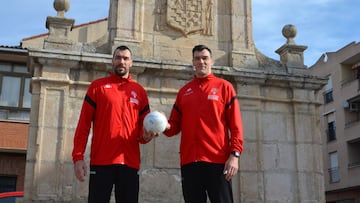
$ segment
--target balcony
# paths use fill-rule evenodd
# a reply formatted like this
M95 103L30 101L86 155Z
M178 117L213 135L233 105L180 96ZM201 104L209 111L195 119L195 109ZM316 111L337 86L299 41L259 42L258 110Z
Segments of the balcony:
M360 121L358 120L354 120L351 122L346 123L346 125L344 131L344 135L348 141L354 140L360 138Z
M360 167L360 161L357 162L349 163L348 168L353 168Z
M345 122L345 126L344 133L346 137L350 136L352 137L347 140L352 139L350 140L357 138L358 133L360 129L360 96L358 93L355 97L354 93L351 98L343 102L344 110Z
M360 175L359 177L360 171L360 163L358 162L356 163L349 164L348 172L347 177L348 175L348 186L351 187L355 187L360 185ZM351 164L351 168L350 166Z
M358 95L348 100L345 102L349 105L345 106L344 107L344 116L345 116L344 120L345 124L344 133L345 136L348 141L353 140L360 138L360 133L359 135L360 129L360 95Z
M348 157L349 161L348 167L351 168L359 167L360 165L360 138L356 138L358 139L354 139L347 142L348 153Z
M349 98L355 95L359 92L360 86L360 80L358 79L355 79L348 81L342 84L341 92L343 97L345 98Z

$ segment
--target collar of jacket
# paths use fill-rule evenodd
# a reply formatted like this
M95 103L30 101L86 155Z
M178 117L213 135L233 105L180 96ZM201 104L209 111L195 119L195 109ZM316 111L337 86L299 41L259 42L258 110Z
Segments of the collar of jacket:
M132 79L130 73L129 76L127 78L123 78L113 73L110 74L110 79L114 81L116 82L114 83L123 83L130 82Z
M194 80L199 83L203 83L208 81L216 77L215 76L213 73L210 73L209 75L202 78L197 78L199 77L194 76Z

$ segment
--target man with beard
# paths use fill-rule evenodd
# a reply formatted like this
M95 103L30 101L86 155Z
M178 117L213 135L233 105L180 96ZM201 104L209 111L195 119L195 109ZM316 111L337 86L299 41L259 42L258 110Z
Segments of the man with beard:
M143 127L143 119L150 111L146 92L142 86L131 79L129 71L132 66L132 54L130 49L125 46L119 46L114 50L112 61L113 69L109 76L95 80L90 85L85 96L74 138L74 144L72 154L74 165L74 170L76 177L79 181L84 181L87 175L87 167L84 161L84 155L89 135L90 129L92 126L92 133L90 157L90 171L88 203L105 203L110 201L111 193L114 185L116 202L137 203L139 190L139 177L138 172L140 165L140 154L139 143L144 144L148 142L154 137L158 136L158 133L144 132Z

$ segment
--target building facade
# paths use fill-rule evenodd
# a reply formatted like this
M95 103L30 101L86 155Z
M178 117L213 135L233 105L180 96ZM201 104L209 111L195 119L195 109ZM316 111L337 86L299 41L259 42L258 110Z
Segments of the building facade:
M329 77L328 83L324 88L322 92L323 96L322 98L323 104L320 109L321 113L320 123L324 148L323 152L326 198L328 203L339 202L344 202L351 203L360 202L360 105L360 43L353 42L335 52L325 53L309 70L312 74L323 77Z
M220 77L225 78L233 84L239 97L245 130L244 151L240 159L240 169L238 175L232 179L235 202L325 202L324 193L323 163L318 161L322 156L322 142L319 129L319 109L318 92L326 83L326 79L316 77L306 74L306 68L303 63L303 53L306 47L295 44L292 38L296 36L295 26L284 26L287 42L275 51L280 55L280 61L273 60L260 53L255 47L252 37L251 0L222 1L218 0L186 1L189 5L181 6L179 1L135 1L110 0L109 18L74 29L74 19L64 18L64 10L57 10L59 15L47 18L45 23L50 33L22 40L22 46L28 49L28 66L31 77L31 92L32 98L26 164L24 202L86 202L88 181L78 182L74 176L71 158L72 140L84 95L90 82L99 77L106 76L111 66L112 52L117 45L127 45L134 51L134 65L131 71L133 78L143 85L148 93L151 107L169 114L179 88L193 77L191 65L191 50L195 44L206 44L212 49L215 59L214 73ZM140 203L155 203L182 202L181 181L179 166L179 136L171 138L160 137L141 147L140 196Z
M28 51L19 47L11 47L1 46L0 49L0 192L17 191L24 191L24 186L26 155L29 122L31 102L31 95L29 91L31 76L28 71L26 62L27 62Z

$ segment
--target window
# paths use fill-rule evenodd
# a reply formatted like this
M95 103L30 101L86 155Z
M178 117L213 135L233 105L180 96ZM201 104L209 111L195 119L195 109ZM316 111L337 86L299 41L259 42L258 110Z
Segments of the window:
M25 64L21 64L0 62L0 119L24 120L28 120L31 105L31 101L30 84L31 76L28 72Z
M329 91L324 93L324 98L325 104L327 104L333 101L333 91L331 90Z
M329 142L335 140L336 140L336 129L335 116L335 112L333 112L326 115L327 128L326 132L327 136L327 141Z
M0 106L3 107L27 108L30 108L31 95L29 91L30 79L30 75L27 71L27 67L25 65L21 65L8 63L1 63L0 66Z
M330 74L328 81L328 82L325 87L324 98L324 102L325 104L329 103L333 101L333 94L332 79L331 75Z
M0 192L7 192L16 191L16 181L17 181L16 177L8 176L0 176Z
M30 108L31 95L29 91L30 83L30 75L27 71L27 66L23 65L8 63L0 63L0 107Z
M335 121L331 121L333 122L329 122L328 125L328 140L329 142L335 140L336 140L336 136L335 125Z
M19 105L20 90L21 84L21 78L17 77L7 76L3 76L2 78L2 82L0 98L0 105L3 106L14 107L18 107Z
M325 202L328 203L355 203L355 199L343 199L343 200L329 201Z
M337 152L333 152L329 154L330 164L330 168L327 170L329 171L330 183L340 182L339 169L338 158L338 154Z

